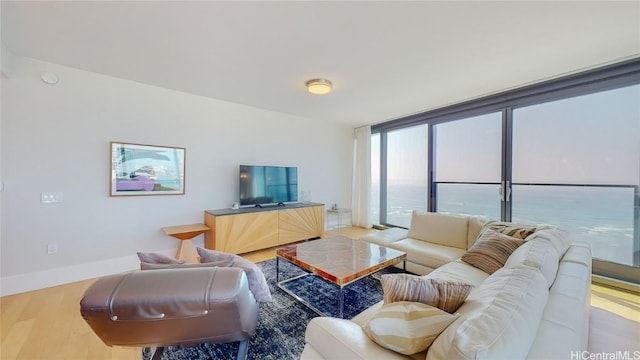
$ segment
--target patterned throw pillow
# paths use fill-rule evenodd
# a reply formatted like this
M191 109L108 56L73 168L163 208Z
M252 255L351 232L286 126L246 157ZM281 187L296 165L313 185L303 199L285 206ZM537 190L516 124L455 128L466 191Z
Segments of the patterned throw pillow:
M181 260L158 253L154 253L150 252L146 253L142 252L137 252L138 257L141 262L153 264L185 264L185 261Z
M509 222L490 221L484 225L482 230L481 230L480 234L486 230L492 230L515 238L520 239L525 239L532 234L537 230L536 226L530 225L517 224Z
M461 260L489 274L492 274L503 266L511 254L520 246L526 242L524 240L515 238L493 230L486 230L481 233L471 249L461 257Z
M434 279L408 274L390 274L381 276L381 283L383 290L383 298L385 304L402 301L408 301L417 302L436 307L449 313L455 312L464 302L473 287L471 285L454 281L446 281Z
M140 265L141 270L149 270L166 269L187 268L210 267L228 267L233 265L233 260L224 260L222 261L206 263L196 263L198 264L190 263L171 264L161 263L155 263L141 262Z
M407 355L411 355L426 350L438 336L443 331L458 318L458 314L453 315L434 307L422 303L402 301L383 305L376 313L363 327L364 332L375 342L379 345L390 350Z
M272 301L272 298L268 284L260 267L254 263L239 256L234 254L230 254L213 250L210 250L198 247L197 250L201 263L206 263L224 261L232 261L233 263L232 267L236 267L241 268L245 271L248 281L249 288L258 302L268 302Z

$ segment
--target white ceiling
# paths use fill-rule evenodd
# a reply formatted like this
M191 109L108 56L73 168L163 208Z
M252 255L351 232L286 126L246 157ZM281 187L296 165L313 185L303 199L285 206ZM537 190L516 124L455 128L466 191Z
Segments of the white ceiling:
M354 126L384 121L621 59L640 55L640 1L587 1L483 2L479 1L415 2L390 1L386 2L324 1L284 2L92 1L61 2L3 1L1 5L2 43L15 54L121 78L322 121L332 121ZM334 85L333 93L323 96L313 96L305 92L304 81L316 77L328 78Z

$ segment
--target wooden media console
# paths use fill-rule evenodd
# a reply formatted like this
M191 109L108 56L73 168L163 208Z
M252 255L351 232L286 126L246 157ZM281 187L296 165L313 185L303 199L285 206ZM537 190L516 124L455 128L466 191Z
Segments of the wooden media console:
M205 248L236 254L240 254L309 239L324 237L325 217L324 204L312 203L295 203L282 206L273 206L258 208L242 208L237 210L227 209L204 211L205 224L212 230L205 232Z

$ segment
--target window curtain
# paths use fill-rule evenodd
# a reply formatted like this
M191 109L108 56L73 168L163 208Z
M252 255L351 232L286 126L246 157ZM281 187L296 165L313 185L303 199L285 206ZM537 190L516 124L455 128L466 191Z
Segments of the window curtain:
M356 128L354 132L354 148L352 194L352 225L359 226L365 228L372 228L371 203L370 205L371 189L371 127L368 125L362 127Z

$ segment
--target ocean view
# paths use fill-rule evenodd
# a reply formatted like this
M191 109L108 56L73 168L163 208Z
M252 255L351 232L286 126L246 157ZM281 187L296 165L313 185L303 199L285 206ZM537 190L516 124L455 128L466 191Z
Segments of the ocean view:
M521 223L550 224L570 232L576 241L585 241L591 244L594 258L610 261L627 265L633 265L634 226L634 188L616 188L569 186L535 186L513 185L512 202L512 221ZM438 189L438 212L460 214L481 215L493 219L500 219L500 198L498 185L453 184L439 184ZM387 223L409 228L412 210L426 211L426 188L417 186L389 186ZM372 204L374 224L380 217L376 212L380 205L376 203ZM376 195L373 202L377 202Z

